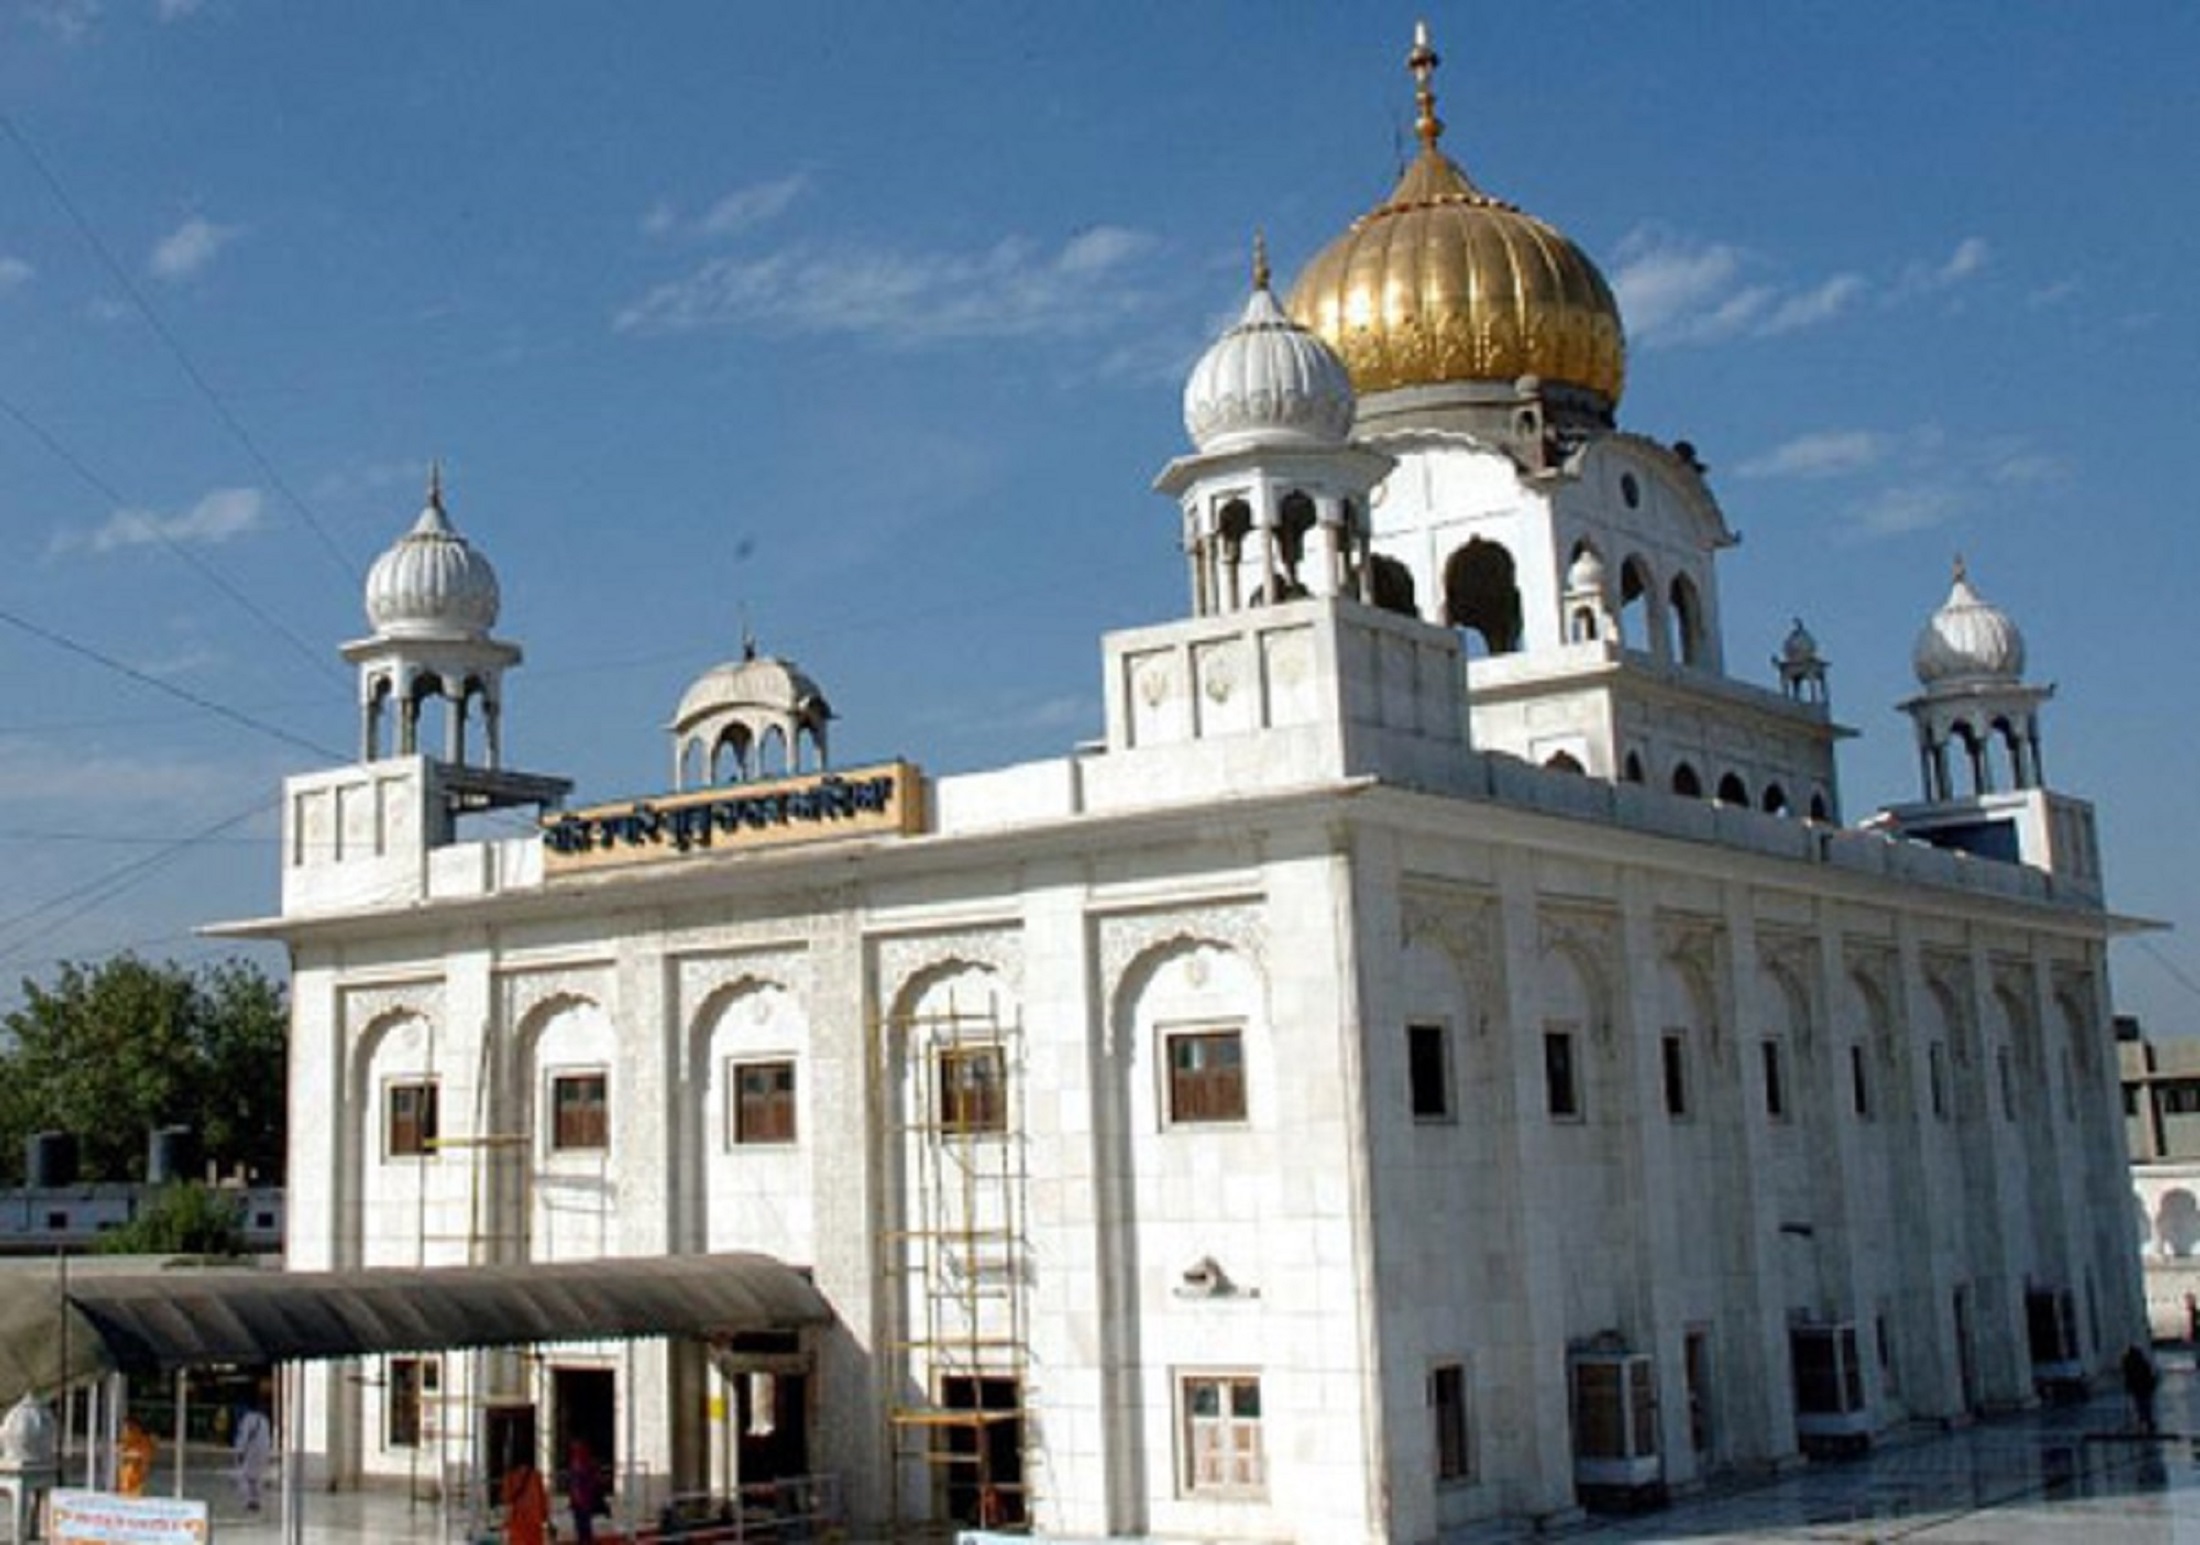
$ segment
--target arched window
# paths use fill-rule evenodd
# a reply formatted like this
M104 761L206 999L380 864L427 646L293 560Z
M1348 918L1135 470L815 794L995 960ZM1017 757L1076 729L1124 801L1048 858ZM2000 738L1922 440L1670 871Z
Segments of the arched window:
M702 786L705 765L703 744L695 738L689 738L681 745L676 776L677 787L684 790Z
M1445 622L1480 640L1483 654L1497 655L1516 651L1520 646L1522 609L1512 555L1500 544L1475 537L1452 554L1444 567Z
M785 776L790 771L788 742L783 731L775 726L765 730L756 746L756 774L761 780Z
M1620 593L1621 605L1619 622L1621 642L1628 647L1655 652L1658 646L1653 623L1653 601L1655 586L1649 566L1639 555L1631 555L1622 563Z
M1808 818L1815 822L1824 822L1830 819L1830 809L1823 793L1814 793L1810 801Z
M750 736L746 726L737 724L729 728L717 743L712 756L711 781L715 784L726 784L740 781L748 776L750 769Z
M1570 616L1568 635L1570 643L1595 642L1599 636L1596 612L1591 607L1576 607Z
M1761 807L1764 812L1777 815L1790 814L1788 798L1782 786L1775 781L1767 785L1761 798Z
M1231 500L1217 513L1216 526L1217 560L1220 568L1219 581L1223 608L1234 611L1244 604L1245 587L1241 582L1240 574L1245 555L1245 541L1252 528L1251 509L1243 500Z
M1317 517L1314 501L1303 492L1293 491L1280 502L1277 535L1278 559L1283 578L1278 587L1278 599L1288 599L1307 594L1301 568L1305 556L1306 538L1316 525Z
M1623 767L1623 779L1629 783L1641 784L1646 781L1643 764L1638 753L1630 750L1626 755Z
M1700 597L1692 578L1681 573L1673 580L1669 595L1672 628L1674 635L1674 656L1683 666L1698 667L1706 663L1706 637Z
M1579 760L1566 751L1557 751L1547 758L1543 765L1548 770L1579 775L1584 774L1586 770Z
M1671 777L1671 792L1684 797L1697 798L1702 797L1702 787L1700 779L1694 768L1686 761L1676 764Z
M1730 771L1723 776L1719 782L1717 796L1720 802L1747 807L1750 802L1746 787L1742 779L1736 774Z

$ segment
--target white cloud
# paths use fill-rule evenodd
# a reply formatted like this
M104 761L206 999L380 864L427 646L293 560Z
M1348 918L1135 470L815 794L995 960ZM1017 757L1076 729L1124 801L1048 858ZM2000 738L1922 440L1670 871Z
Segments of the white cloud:
M27 283L33 277L35 270L27 261L0 253L0 295Z
M1943 282L1953 283L1977 274L1986 267L1989 257L1989 250L1986 241L1974 236L1963 239L1938 273Z
M799 172L777 179L753 183L726 193L690 222L670 200L659 200L644 216L641 227L646 235L658 238L686 236L709 239L724 239L758 228L778 218L809 187L809 174Z
M1146 297L1131 270L1157 244L1143 233L1103 225L1089 229L1051 250L1026 238L1010 237L977 251L916 253L842 245L797 244L757 257L716 257L680 279L660 285L614 315L614 327L623 332L649 335L743 326L776 331L867 336L904 346L963 340L1083 335L1144 304Z
M103 11L101 0L26 0L23 13L34 23L42 27L63 43L72 45L84 41L94 29Z
M1881 489L1850 510L1854 523L1867 534L1889 536L1930 529L1948 524L1967 507L1968 499L1959 489L1948 483L1933 483L1894 485Z
M1756 328L1758 336L1773 336L1820 325L1834 319L1854 300L1865 292L1865 282L1854 274L1840 274L1812 289L1785 297Z
M211 491L185 512L167 517L151 510L119 509L92 531L62 531L50 543L52 552L84 550L97 555L153 544L218 545L261 526L265 501L259 489L229 488Z
M156 244L148 262L149 270L155 277L170 281L180 281L200 273L239 233L238 227L219 225L194 215Z
M1892 448L1888 436L1863 429L1808 432L1735 466L1736 477L1817 479L1852 474L1882 465Z
M2082 281L2072 275L2035 289L2027 294L2027 304L2035 308L2044 308L2058 305L2079 293L2082 288Z

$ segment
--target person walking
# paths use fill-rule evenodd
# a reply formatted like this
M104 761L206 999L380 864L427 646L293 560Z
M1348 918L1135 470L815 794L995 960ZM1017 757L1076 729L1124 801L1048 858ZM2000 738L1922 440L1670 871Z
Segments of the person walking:
M135 1416L128 1416L124 1419L117 1445L117 1470L116 1489L122 1495L135 1498L144 1495L158 1447L156 1440Z
M272 1450L273 1432L269 1419L256 1403L248 1403L238 1418L232 1438L232 1452L235 1463L234 1478L240 1499L248 1512L259 1512L263 1481Z
M2159 1375L2152 1360L2142 1346L2131 1344L2122 1358L2121 1367L2124 1386L2133 1406L2134 1417L2140 1433L2151 1436L2156 1432L2156 1398L2159 1382Z
M548 1545L549 1507L546 1488L541 1472L530 1462L522 1461L507 1471L503 1483L503 1500L505 1509L504 1536L507 1545Z
M603 1483L593 1455L586 1441L576 1438L570 1444L564 1480L564 1487L573 1520L574 1538L581 1545L594 1545L594 1517L606 1510Z

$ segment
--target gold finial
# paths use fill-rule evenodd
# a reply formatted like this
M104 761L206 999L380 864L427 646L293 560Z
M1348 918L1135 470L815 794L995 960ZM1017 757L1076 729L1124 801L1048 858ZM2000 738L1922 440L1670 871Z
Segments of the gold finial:
M1416 80L1416 97L1417 109L1416 132L1424 147L1433 151L1445 127L1436 114L1432 78L1440 60L1430 41L1427 24L1424 20L1416 22L1414 45L1407 58L1407 67Z
M1253 246L1252 281L1254 290L1268 290L1271 283L1271 273L1266 250L1264 232L1256 229Z
M440 458L433 458L431 462L427 495L427 503L440 512L443 508L442 481Z

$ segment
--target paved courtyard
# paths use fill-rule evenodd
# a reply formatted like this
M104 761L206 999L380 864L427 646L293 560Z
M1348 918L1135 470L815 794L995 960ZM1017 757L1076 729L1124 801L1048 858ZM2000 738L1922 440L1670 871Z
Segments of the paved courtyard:
M1950 1432L1904 1437L1858 1460L1807 1465L1769 1480L1684 1499L1667 1509L1630 1518L1591 1518L1554 1531L1568 1542L1817 1542L1821 1545L2035 1545L2074 1541L2086 1545L2200 1545L2200 1384L2189 1353L2165 1355L2159 1438L2135 1436L2123 1399L2104 1394L2083 1405L2047 1407ZM461 1530L445 1532L437 1511L392 1494L306 1494L304 1540L320 1545L461 1539ZM281 1523L273 1513L246 1515L223 1488L215 1501L216 1540L281 1540Z

